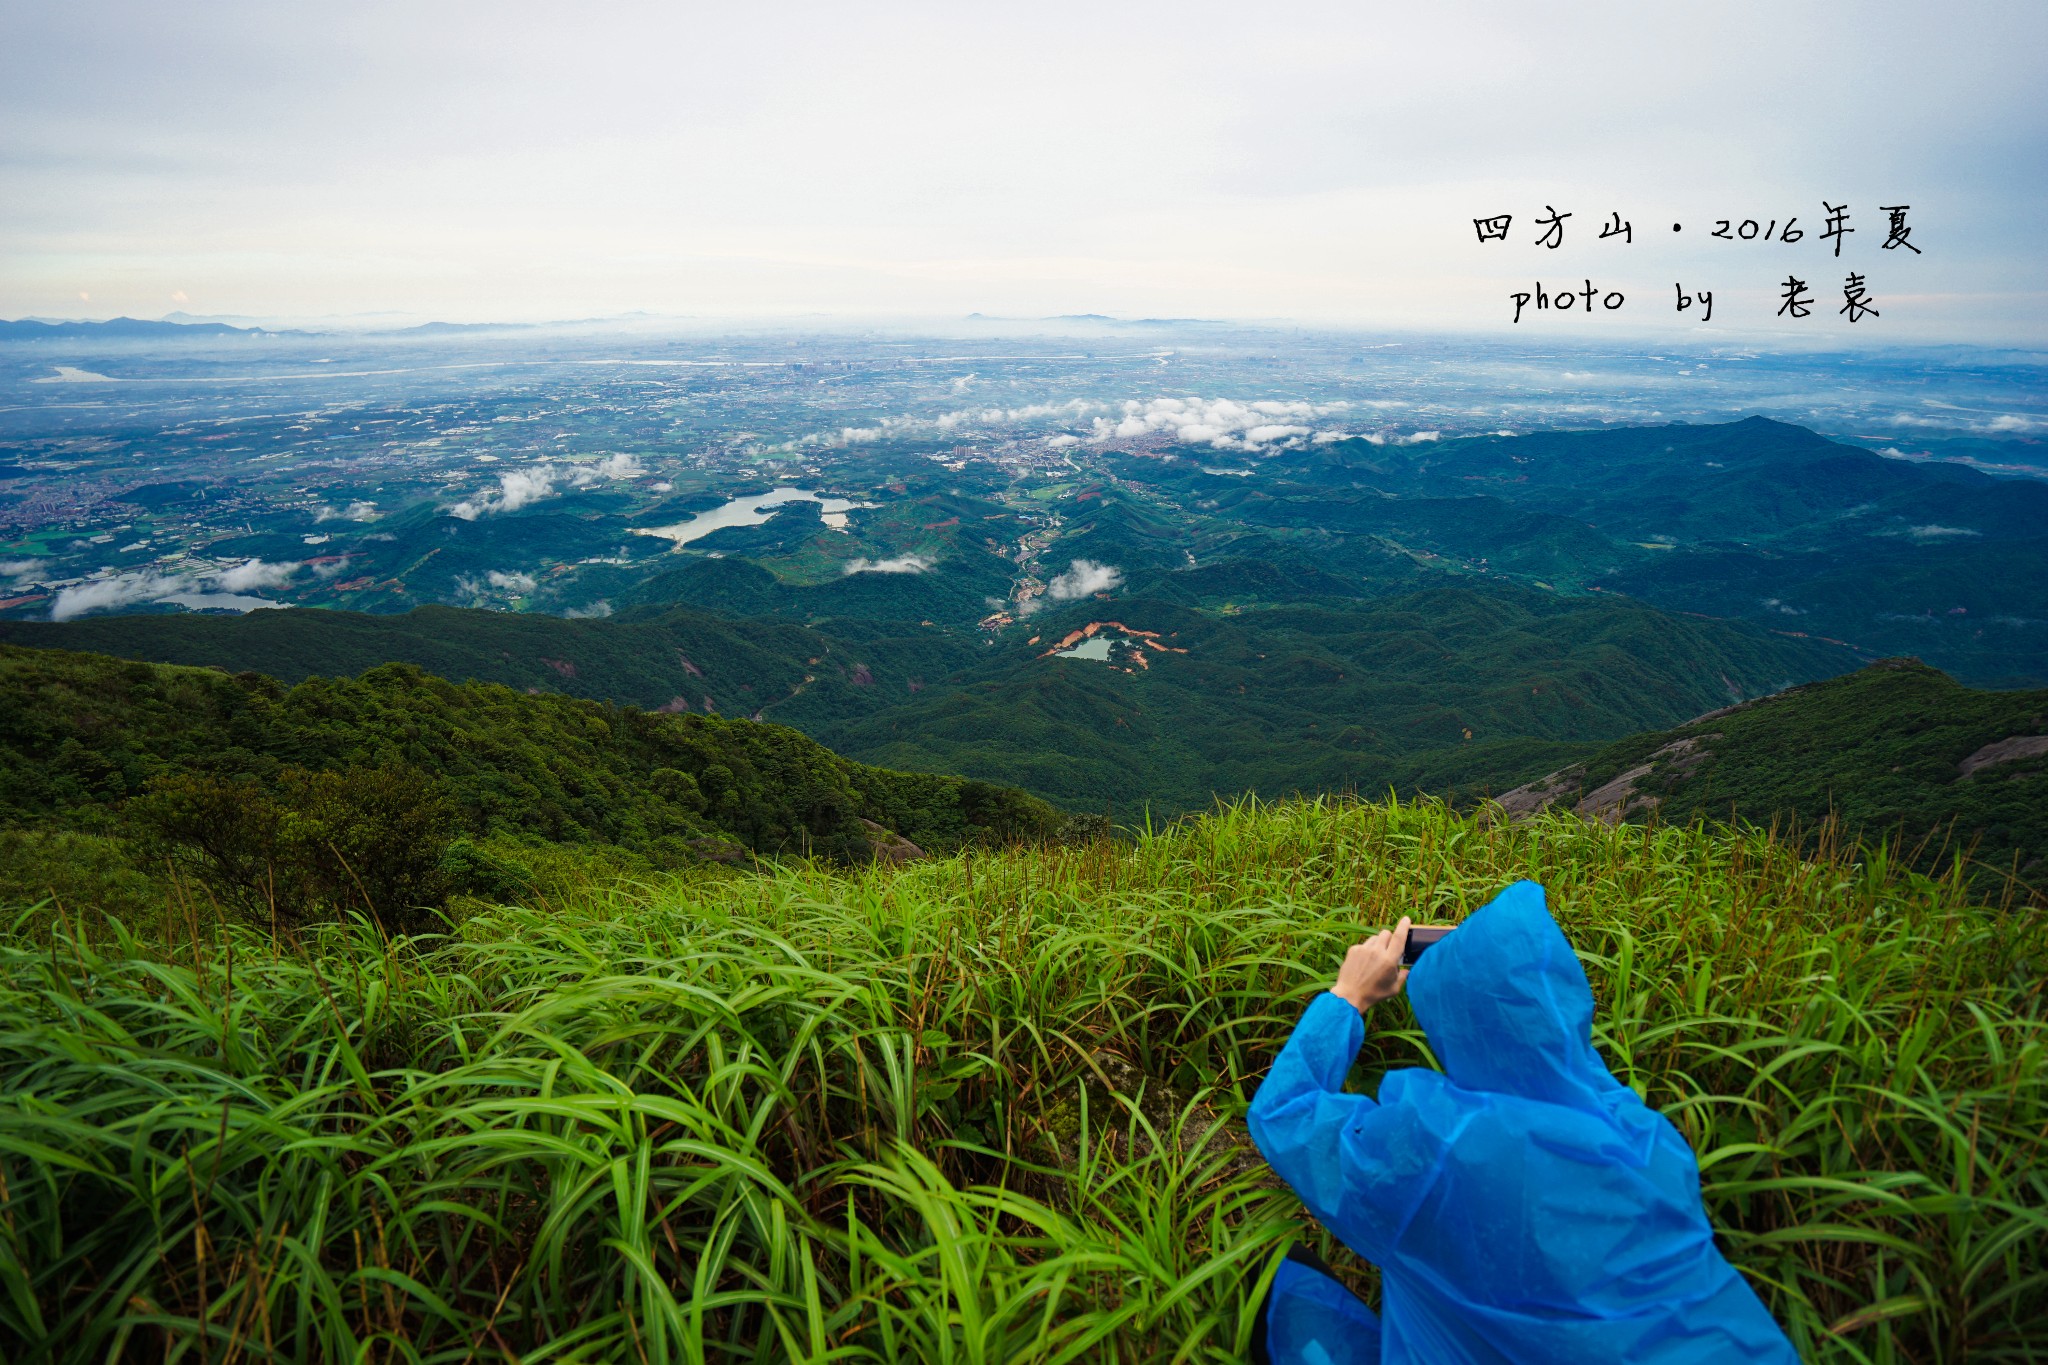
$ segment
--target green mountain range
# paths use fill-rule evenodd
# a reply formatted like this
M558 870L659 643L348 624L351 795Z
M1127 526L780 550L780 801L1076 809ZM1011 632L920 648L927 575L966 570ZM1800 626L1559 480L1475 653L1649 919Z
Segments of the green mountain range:
M1913 659L1890 659L1851 674L1707 713L1682 726L1635 735L1499 796L1500 805L1517 817L1554 806L1605 821L1687 822L1701 818L1797 827L1811 839L1829 820L1849 839L1890 838L1896 851L1918 865L1936 867L1961 854L1987 869L2014 871L2040 888L2048 871L2048 690L1997 692L1970 689Z
M859 761L1022 786L1072 809L1173 812L1204 807L1217 795L1354 788L1415 790L1516 780L1537 763L1577 756L1587 746L1855 666L1858 658L1840 646L1774 636L1749 625L1677 617L1622 599L1550 594L1505 583L1450 585L1371 599L1330 597L1239 607L1221 593L1289 578L1272 564L1249 560L1196 569L1166 592L1060 605L988 640L918 622L840 617L803 625L775 614L743 619L678 607L643 607L601 621L434 607L392 617L286 609L226 618L179 615L0 624L0 641L266 673L290 682L355 674L393 660L446 676L651 708L745 714L791 725ZM782 594L762 570L709 560L697 573ZM1060 657L1054 646L1093 624L1109 648L1106 658Z
M1381 534L1499 571L1631 596L1668 608L1747 620L1775 629L1840 639L1874 655L1916 655L1980 686L2044 685L2048 674L2048 482L1994 476L1950 462L1915 462L1841 444L1791 424L1755 417L1732 424L1535 433L1399 445L1349 441L1286 455L1288 475L1278 497L1239 487L1243 519L1263 524Z

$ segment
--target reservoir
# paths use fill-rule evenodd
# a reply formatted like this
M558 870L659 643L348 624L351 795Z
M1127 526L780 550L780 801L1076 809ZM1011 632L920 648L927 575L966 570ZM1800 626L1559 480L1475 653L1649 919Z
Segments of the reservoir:
M789 502L814 501L822 505L822 518L826 525L843 531L847 526L847 511L873 507L877 504L824 496L795 487L779 487L768 493L732 499L720 507L695 515L691 520L666 527L636 528L635 534L669 539L678 548L726 527L762 525L772 517L774 509Z
M1071 649L1059 652L1056 657L1077 658L1099 661L1106 661L1110 658L1111 637L1105 633L1090 638Z

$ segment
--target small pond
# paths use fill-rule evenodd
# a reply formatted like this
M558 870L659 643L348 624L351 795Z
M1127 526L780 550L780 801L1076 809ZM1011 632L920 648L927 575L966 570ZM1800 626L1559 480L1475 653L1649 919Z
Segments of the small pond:
M1112 642L1112 638L1105 633L1090 638L1071 649L1059 652L1055 657L1087 659L1097 661L1109 661Z

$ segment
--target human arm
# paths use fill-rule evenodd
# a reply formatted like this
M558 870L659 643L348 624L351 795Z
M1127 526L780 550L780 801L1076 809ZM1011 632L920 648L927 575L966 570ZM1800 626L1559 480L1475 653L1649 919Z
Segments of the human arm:
M1341 1138L1345 1130L1377 1105L1367 1097L1344 1093L1342 1087L1364 1038L1363 1009L1400 989L1406 975L1398 965L1408 922L1405 916L1398 928L1351 947L1332 989L1313 998L1255 1097L1248 1113L1248 1126L1261 1153L1318 1218L1328 1221L1341 1197Z

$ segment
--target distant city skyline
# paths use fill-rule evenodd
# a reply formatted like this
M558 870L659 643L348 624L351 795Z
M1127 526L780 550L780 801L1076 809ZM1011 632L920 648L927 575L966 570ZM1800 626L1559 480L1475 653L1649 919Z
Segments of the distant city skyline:
M313 12L231 0L202 7L16 2L0 26L0 317L233 316L286 320L378 313L414 319L534 321L642 312L722 319L1163 316L1462 331L1524 339L1772 337L1839 346L1904 343L2047 344L2048 7L2033 3L1628 5L1279 5L1041 5L1007 12L939 5L709 7L359 4ZM1831 205L1846 209L1839 256L1823 234ZM1567 214L1557 249L1535 244L1550 213ZM1474 220L1509 214L1504 240L1486 241ZM1877 310L1852 323L1842 309L1860 296ZM1798 243L1772 241L1795 216Z

